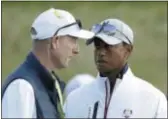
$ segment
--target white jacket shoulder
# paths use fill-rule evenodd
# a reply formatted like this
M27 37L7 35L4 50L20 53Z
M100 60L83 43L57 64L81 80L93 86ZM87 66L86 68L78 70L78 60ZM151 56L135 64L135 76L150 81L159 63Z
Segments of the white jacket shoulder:
M162 91L157 88L152 84L147 81L137 77L136 76L134 80L136 80L138 84L138 86L139 92L143 92L142 93L147 95L145 96L149 96L147 97L152 96L154 98L159 98L159 97L164 95Z
M35 101L34 92L33 88L30 83L23 79L17 79L10 84L9 84L6 90L2 99L2 117L5 118L35 118L36 116L36 110Z
M150 83L144 80L138 78L136 79L140 81L139 82L141 88L139 88L140 90L141 95L144 95L141 97L145 97L141 99L144 99L145 101L145 99L149 101L149 99L152 103L152 101L155 102L156 102L156 107L155 105L156 111L155 109L156 114L155 112L155 117L153 118L167 118L167 100L165 95L162 91L155 87Z

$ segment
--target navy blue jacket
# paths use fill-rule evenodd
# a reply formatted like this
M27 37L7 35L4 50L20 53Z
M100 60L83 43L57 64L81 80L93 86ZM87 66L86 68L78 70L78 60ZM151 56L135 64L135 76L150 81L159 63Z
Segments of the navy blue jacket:
M46 69L47 68L43 67L32 52L30 52L27 57L25 61L11 74L10 74L4 82L2 89L1 97L3 97L3 93L4 94L6 89L11 82L19 78L25 79L27 81L32 85L34 92L35 96L35 100L37 111L37 117L40 118L59 118L60 116L58 112L57 105L57 101L59 101L57 89L56 91L55 87L54 80L51 75ZM62 92L63 92L65 85L65 83L59 79L59 78L55 73L56 78L58 81L60 85Z

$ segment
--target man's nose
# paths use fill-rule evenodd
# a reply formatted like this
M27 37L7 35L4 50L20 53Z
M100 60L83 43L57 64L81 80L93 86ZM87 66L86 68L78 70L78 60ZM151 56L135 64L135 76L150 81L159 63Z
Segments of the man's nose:
M106 50L102 48L99 50L99 55L100 57L105 56L106 52Z
M77 53L78 55L80 50L79 49L79 45L78 44L74 46L76 47L73 48L73 54L77 55Z

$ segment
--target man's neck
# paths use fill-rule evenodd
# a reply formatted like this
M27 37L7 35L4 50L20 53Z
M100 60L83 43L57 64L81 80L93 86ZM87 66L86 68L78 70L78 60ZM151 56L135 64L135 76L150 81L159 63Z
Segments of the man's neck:
M120 78L119 75L120 75L124 75L119 73L126 73L121 71L125 70L125 67L127 70L128 67L126 63L122 68L114 70L110 72L105 75L104 76L108 77L109 83L110 81L110 93L112 93L116 82L117 77L118 78ZM123 76L121 76L121 77L122 77Z
M32 51L32 52L36 57L42 66L43 65L48 71L52 71L52 67L50 66L48 62L50 61L46 60L46 56L44 56L44 53L41 53L36 51Z
M114 70L108 73L107 72L107 77L108 77L110 81L116 80L116 78L121 78L122 80L122 75L127 71L128 67L127 63L125 64L121 67L122 68L116 69Z
M115 82L116 78L117 78L117 74L112 74L108 76L109 81L111 82Z
M117 78L118 72L114 72L112 73L107 76L110 83L110 86L114 87L115 83Z

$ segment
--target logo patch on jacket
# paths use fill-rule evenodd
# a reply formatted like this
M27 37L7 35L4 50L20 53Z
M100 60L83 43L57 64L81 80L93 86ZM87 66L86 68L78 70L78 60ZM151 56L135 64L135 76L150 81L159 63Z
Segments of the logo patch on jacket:
M123 112L123 117L128 118L133 114L133 111L130 109L124 109Z

